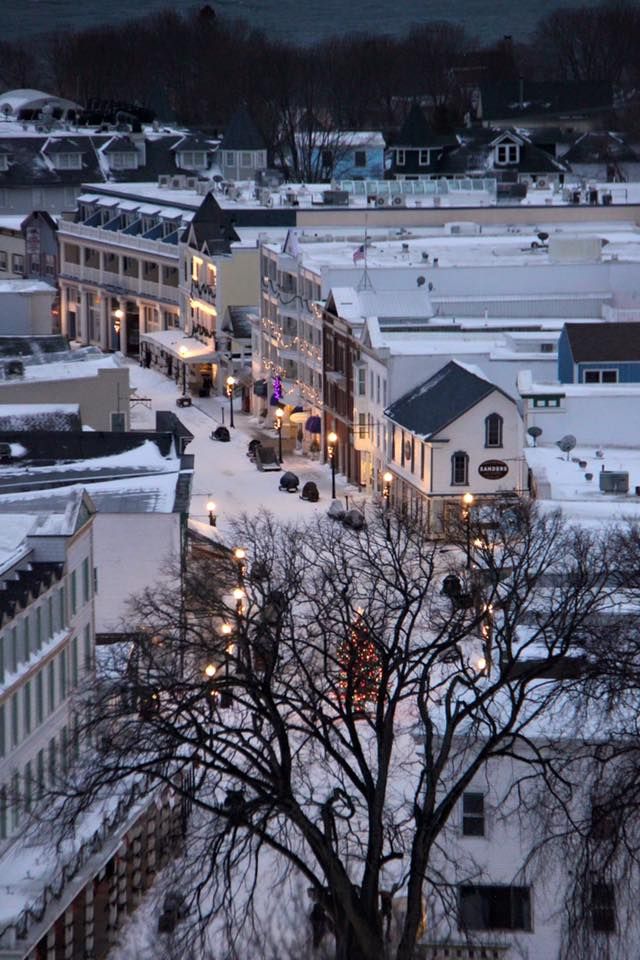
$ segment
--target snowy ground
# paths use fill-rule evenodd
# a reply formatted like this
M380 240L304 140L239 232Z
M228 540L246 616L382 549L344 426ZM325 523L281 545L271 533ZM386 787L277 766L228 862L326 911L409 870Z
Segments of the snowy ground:
M278 490L281 472L260 472L246 455L248 443L258 431L255 419L238 411L239 397L235 402L235 429L231 430L231 443L221 443L210 439L210 432L222 423L222 412L228 427L229 400L221 397L193 398L193 407L176 408L176 399L182 390L175 383L159 373L130 363L131 384L139 396L152 398L152 411L135 404L131 411L131 425L133 429L155 428L155 410L172 410L195 437L186 450L195 457L190 526L209 537L217 532L224 538L228 532L230 520L244 512L252 513L267 510L282 520L308 520L327 511L331 501L331 474L329 466L296 454L285 455L283 470L291 470L300 478L300 490L306 481L315 481L321 497L317 504L302 501L297 494L287 494ZM350 497L362 502L363 493L341 476L336 475L336 493L338 498ZM216 502L217 528L210 527L206 507L209 498ZM277 440L274 434L273 444L277 449Z

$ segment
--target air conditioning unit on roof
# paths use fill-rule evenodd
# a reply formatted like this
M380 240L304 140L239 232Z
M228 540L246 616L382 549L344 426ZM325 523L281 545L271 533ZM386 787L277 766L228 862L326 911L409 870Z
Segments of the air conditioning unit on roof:
M158 187L167 187L171 179L169 175L159 175L158 182Z
M383 196L377 196L375 200L375 206L378 207L383 207L387 205L387 198Z
M192 190L196 190L198 182L198 179L195 177L188 177L186 180L186 188Z

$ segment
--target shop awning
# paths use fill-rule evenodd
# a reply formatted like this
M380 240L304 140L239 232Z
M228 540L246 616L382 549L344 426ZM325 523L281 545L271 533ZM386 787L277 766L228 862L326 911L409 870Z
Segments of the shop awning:
M307 420L305 426L305 430L313 434L321 434L321 420L320 416L310 416Z

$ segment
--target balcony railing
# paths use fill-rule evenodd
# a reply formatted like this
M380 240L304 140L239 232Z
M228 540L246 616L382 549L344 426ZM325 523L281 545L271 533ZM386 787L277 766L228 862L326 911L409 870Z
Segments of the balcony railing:
M102 271L76 264L63 262L60 275L62 279L68 279L81 284L85 283L92 284L110 291L149 297L173 305L178 305L178 287L148 280L142 280L135 277L103 270Z
M91 227L84 224L64 220L59 222L59 236L63 238L68 235L77 238L85 238L96 243L146 252L169 258L172 262L177 262L179 258L178 246L144 238L125 234L97 227Z

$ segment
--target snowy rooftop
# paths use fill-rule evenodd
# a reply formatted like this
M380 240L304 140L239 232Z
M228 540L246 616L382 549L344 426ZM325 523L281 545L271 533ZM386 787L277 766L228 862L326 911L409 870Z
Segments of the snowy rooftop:
M23 375L18 379L0 380L0 388L25 381L57 381L75 378L92 377L97 376L100 369L114 369L122 367L122 360L116 355L86 355L79 361L56 361L49 363L25 364Z
M17 294L46 293L54 296L56 292L56 288L45 281L37 280L21 279L18 278L14 279L0 279L0 295L5 294Z

